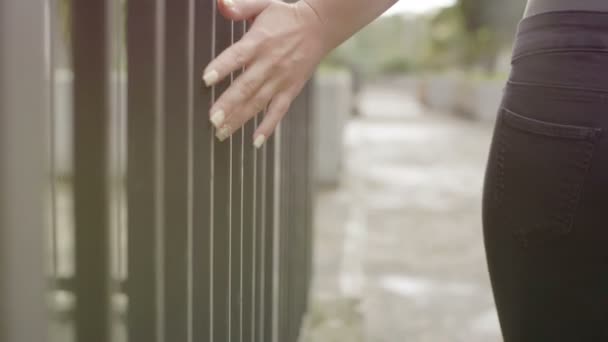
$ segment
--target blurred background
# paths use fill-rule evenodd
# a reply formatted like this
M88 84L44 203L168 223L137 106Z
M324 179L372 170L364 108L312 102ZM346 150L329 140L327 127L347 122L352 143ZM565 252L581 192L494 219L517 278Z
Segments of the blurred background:
M502 340L493 301L484 253L481 223L481 193L486 160L495 116L510 67L510 55L517 24L523 13L526 1L474 0L437 0L433 1L401 1L384 15L333 52L323 63L315 79L315 106L317 141L316 177L320 185L316 194L315 239L315 264L313 282L313 303L305 336L305 341L364 341L368 342L433 341L497 342Z
M310 189L314 200L312 289L300 341L311 342L500 342L501 338L485 260L481 222L481 194L486 161L495 117L510 68L510 55L516 28L525 7L525 0L403 0L332 53L323 62L307 90L311 94L295 106L314 118L284 122L284 135L306 130L298 139L280 141L282 148L313 141L313 188L290 194L306 206ZM130 209L126 173L128 161L140 162L127 151L128 139L142 132L153 141L152 125L130 135L127 119L149 112L129 112L128 99L149 100L150 109L160 105L147 92L145 70L154 70L153 44L127 39L127 5L149 10L131 33L138 37L153 36L154 13L145 1L109 0L108 56L109 104L107 160L108 191L107 212L108 244L111 248L109 264L113 341L127 341L129 312L134 306L125 285L138 270L129 269L129 238L135 229L145 237L153 226L130 225L129 214L133 212L146 224L149 212ZM51 70L46 76L52 116L48 151L51 167L49 196L46 269L50 276L48 301L52 312L51 334L57 342L74 341L74 310L77 300L72 289L76 271L74 155L74 88L76 71L71 53L74 32L70 0L45 0L45 51ZM187 72L210 56L212 42L228 46L244 27L223 21L212 34L207 34L213 7L210 2L196 2L202 10L187 25L176 13L188 13L187 1L173 2L163 21L176 32L195 21L206 25L195 34L203 36L198 48L206 54L188 67L168 63L166 100L171 102L167 108L183 109L186 85L201 81ZM176 202L160 203L175 211L170 231L183 226L186 190L182 186ZM168 39L165 55L183 63L187 56L186 39ZM293 179L306 177L307 160L297 165L298 154L275 170L288 165ZM245 277L246 268L221 260L215 272L240 269L239 277ZM216 180L216 189L230 189L239 175ZM225 196L203 191L203 205L214 201L224 204ZM128 94L130 75L144 87L142 93ZM211 97L207 92L194 108L206 113ZM127 65L129 45L136 53L142 65ZM219 158L201 153L202 166L215 165ZM189 122L165 135L178 141ZM167 191L183 185L178 176L168 178ZM186 291L168 277L162 280L180 294ZM290 207L293 217L308 217L308 207L300 211ZM294 279L309 265L296 260ZM223 236L227 242L211 253L233 245L232 236ZM219 171L234 171L223 157ZM295 235L282 253L300 244ZM198 129L211 131L204 115ZM193 134L197 144L206 148L208 141ZM145 188L152 177L145 172L140 188ZM305 284L292 292L305 298ZM180 139L172 152L187 150ZM241 241L256 240L242 229ZM167 121L186 112L175 109ZM241 251L240 260L257 254ZM219 222L218 234L230 222ZM215 286L222 296L231 290ZM175 302L178 309L184 309L180 296ZM208 225L207 217L202 217L201 230ZM220 156L233 155L232 146ZM297 229L292 217L284 221ZM222 328L224 316L214 320ZM273 217L278 206L267 210ZM185 123L185 114L174 121ZM222 302L213 309L222 313ZM305 246L298 253L309 256ZM203 316L213 310L203 307Z

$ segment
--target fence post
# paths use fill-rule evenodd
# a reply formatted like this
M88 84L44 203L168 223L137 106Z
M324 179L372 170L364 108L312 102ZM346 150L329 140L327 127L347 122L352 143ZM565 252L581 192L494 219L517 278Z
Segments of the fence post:
M47 341L46 277L44 240L48 221L45 197L55 198L53 183L58 181L46 161L72 147L74 165L61 164L73 188L74 252L75 274L57 288L77 301L74 311L62 318L74 329L76 342L105 342L122 337L121 330L112 336L112 290L118 295L122 284L112 284L111 256L128 256L125 288L128 301L115 301L128 306L127 325L129 341L169 342L206 341L296 341L306 304L310 265L310 101L307 90L297 100L283 125L260 151L252 147L252 134L263 118L260 114L227 142L217 143L207 115L211 104L230 84L229 79L212 88L203 87L199 75L211 59L245 33L246 24L227 21L217 13L214 0L71 0L69 7L73 77L67 91L56 91L57 83L51 82L50 34L50 6L55 0L5 0L0 3L0 271L0 342ZM122 35L112 31L122 22L121 3L126 5L128 100L126 141L127 179L123 180L123 139L112 140L112 133L122 133L122 109L112 112L122 101L122 60ZM127 210L127 246L111 238L111 228L122 228L122 221L111 221L113 214ZM57 136L68 137L63 150L53 147L49 121L65 130ZM73 103L73 122L65 109L51 106L53 100ZM56 230L56 234L70 240L72 231ZM126 190L126 204L117 198ZM116 74L115 90L109 77ZM72 211L61 212L70 220ZM55 247L69 249L53 240Z
M46 273L44 261L46 248L44 241L47 225L45 199L47 195L49 171L45 146L49 146L48 131L49 110L48 101L49 73L47 61L47 16L43 1L3 0L0 4L0 82L0 341L20 342L47 341L47 304L45 295Z
M163 300L164 296L162 270L164 259L162 255L164 211L162 200L162 187L164 164L161 152L163 148L163 85L162 80L164 28L164 0L129 0L127 4L127 27L128 89L127 139L128 153L127 173L128 241L128 271L127 292L129 300L128 333L129 341L139 341L160 342L164 336L164 313Z
M108 6L105 0L73 0L72 5L72 54L74 69L74 114L73 131L74 171L75 255L76 270L74 288L77 302L75 312L75 328L77 341L98 342L106 342L110 340L110 323L109 202L108 163L110 106L109 101L109 53Z

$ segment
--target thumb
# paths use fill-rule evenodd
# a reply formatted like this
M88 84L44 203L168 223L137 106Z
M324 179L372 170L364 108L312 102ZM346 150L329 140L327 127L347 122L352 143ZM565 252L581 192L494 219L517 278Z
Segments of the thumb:
M236 21L247 20L253 19L268 7L273 0L218 0L219 9L222 14L228 19Z

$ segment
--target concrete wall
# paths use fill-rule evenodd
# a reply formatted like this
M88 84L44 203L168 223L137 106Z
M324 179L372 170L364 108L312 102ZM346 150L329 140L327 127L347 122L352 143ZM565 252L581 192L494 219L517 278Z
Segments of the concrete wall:
M315 124L314 134L315 146L315 167L314 176L317 183L323 186L334 186L338 184L343 160L343 147L342 140L345 122L351 115L354 102L352 87L352 77L346 72L317 73L314 82L314 107L313 111Z
M501 101L504 84L504 80L476 80L463 77L447 75L429 77L421 80L419 86L418 97L423 104L434 110L458 114L477 120L491 122L495 120L496 114Z

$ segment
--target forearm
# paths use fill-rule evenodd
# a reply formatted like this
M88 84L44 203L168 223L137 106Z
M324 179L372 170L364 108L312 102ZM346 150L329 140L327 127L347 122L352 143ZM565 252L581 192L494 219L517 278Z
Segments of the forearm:
M340 44L371 22L378 17L399 0L300 0L312 8L322 21L327 35L326 40L329 48L332 49Z

